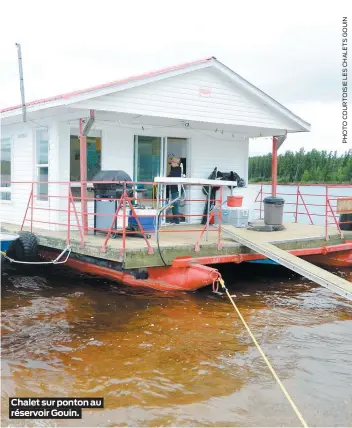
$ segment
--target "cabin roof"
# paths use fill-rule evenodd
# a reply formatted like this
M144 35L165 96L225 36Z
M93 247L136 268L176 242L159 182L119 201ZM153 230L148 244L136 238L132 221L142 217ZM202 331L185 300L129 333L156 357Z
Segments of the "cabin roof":
M25 103L26 106L30 106L40 104L45 104L46 102L65 99L68 99L74 96L94 91L105 88L114 87L118 85L143 79L147 77L151 77L160 75L165 74L177 70L181 70L190 66L193 65L201 64L207 61L210 61L213 57L206 58L190 62L172 66L165 68L121 79L97 85L87 88L66 93L54 96L36 100L29 102ZM22 104L18 104L18 105L7 107L0 110L0 112L5 112L22 108Z
M137 75L75 91L70 92L46 98L36 100L25 103L26 107L32 107L36 109L42 109L56 107L62 105L68 105L80 101L82 96L84 96L89 99L98 96L103 90L105 94L112 93L120 89L126 85L129 88L162 79L168 78L176 73L180 74L206 67L212 66L216 69L231 81L241 87L247 92L259 99L270 108L284 117L297 125L297 131L310 131L310 124L302 119L278 102L219 61L214 56L205 58ZM21 104L0 109L0 113L7 117L16 115L21 113L22 105Z

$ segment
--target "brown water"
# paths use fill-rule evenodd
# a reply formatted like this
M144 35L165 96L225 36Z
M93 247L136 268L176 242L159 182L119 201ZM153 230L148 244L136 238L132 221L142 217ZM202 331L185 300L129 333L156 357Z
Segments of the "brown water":
M210 287L194 293L177 293L136 290L100 280L67 274L43 272L36 276L5 272L2 276L2 404L3 426L300 426L299 422L239 320L226 296L213 294ZM238 306L307 422L311 426L352 426L352 307L347 301L282 269L263 269L257 265L250 265L250 275L236 265L224 275L231 292L237 295ZM59 396L74 397L101 396L105 398L105 410L83 410L83 419L79 421L38 420L29 422L8 420L8 396ZM339 274L352 280L351 273L345 271Z

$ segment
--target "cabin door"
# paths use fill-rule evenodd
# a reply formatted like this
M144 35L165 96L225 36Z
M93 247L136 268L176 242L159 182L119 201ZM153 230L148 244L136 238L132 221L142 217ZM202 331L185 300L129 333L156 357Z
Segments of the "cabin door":
M135 136L134 161L134 181L153 183L156 176L167 176L170 171L170 167L169 159L172 157L179 157L181 161L183 173L186 176L189 169L189 147L188 140L183 138L143 136ZM141 201L144 205L156 207L156 188L151 184L144 184L140 190L139 195ZM183 200L188 199L187 192L183 195L183 199L180 203L179 209L181 216L181 221L188 221L187 215L189 212L189 204ZM163 194L161 199L165 200L167 194ZM143 202L141 199L147 199Z
M177 138L167 137L165 143L165 164L164 168L166 177L169 174L171 166L169 161L174 157L181 159L181 170L183 175L189 177L188 170L189 172L189 150L188 139L182 138ZM190 199L189 194L189 189L184 187L180 188L181 192L181 199L179 203L179 207L180 217L181 222L189 222L190 204L186 201Z

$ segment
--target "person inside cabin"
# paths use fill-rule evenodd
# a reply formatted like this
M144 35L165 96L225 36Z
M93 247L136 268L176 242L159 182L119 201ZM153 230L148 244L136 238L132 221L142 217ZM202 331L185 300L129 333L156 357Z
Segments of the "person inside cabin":
M180 158L174 157L170 159L171 168L168 177L173 177L173 178L182 176L182 170L180 164ZM167 197L172 201L179 197L179 189L177 184L175 185L171 185L167 186ZM173 216L171 219L170 223L176 224L180 224L179 211L179 202L175 201L172 205L172 212Z

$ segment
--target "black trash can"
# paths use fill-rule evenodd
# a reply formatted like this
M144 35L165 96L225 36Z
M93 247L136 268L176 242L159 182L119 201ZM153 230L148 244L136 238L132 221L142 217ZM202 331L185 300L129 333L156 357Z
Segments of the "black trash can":
M284 199L277 197L267 197L263 199L264 205L264 223L267 225L282 225L283 223Z
M341 214L339 217L339 225L341 230L350 231L352 231L352 213L348 213L344 214Z

